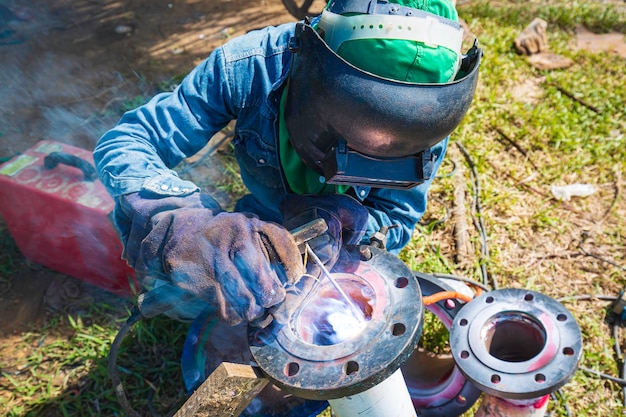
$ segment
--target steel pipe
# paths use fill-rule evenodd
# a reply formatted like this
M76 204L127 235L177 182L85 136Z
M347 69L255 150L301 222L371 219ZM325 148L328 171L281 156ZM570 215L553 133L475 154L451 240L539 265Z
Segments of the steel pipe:
M550 395L546 395L535 399L527 400L514 400L501 398L491 395L485 395L478 410L473 417L541 417L545 416L547 409Z
M328 400L329 404L333 411L335 417L417 417L413 404L402 374L402 371L398 368L390 377L373 387L363 392L350 396Z

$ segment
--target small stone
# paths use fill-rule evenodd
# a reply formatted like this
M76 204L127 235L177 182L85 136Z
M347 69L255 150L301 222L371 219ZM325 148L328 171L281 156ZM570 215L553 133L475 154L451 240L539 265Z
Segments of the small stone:
M536 68L540 70L546 70L563 69L571 67L575 62L569 58L557 54L546 52L542 52L528 57L528 61Z

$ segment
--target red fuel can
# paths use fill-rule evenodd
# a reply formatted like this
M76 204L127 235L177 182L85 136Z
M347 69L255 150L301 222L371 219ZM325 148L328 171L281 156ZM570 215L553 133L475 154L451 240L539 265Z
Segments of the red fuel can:
M110 218L115 202L97 178L91 152L80 148L52 141L41 141L25 152L0 166L0 212L18 248L28 260L123 296L132 295L132 288L137 288L134 272L121 258L122 246Z

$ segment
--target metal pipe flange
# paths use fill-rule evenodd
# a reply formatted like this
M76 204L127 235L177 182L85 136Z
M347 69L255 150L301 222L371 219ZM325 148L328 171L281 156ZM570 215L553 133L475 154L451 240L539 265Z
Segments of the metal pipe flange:
M502 289L486 293L467 304L457 315L450 330L450 343L454 359L463 374L487 394L506 399L532 399L551 393L566 384L576 371L582 352L582 336L576 320L566 308L555 300L538 292L521 289Z
M444 416L453 417L459 416L473 406L480 396L482 392L461 373L450 354L442 355L434 355L417 348L401 368L414 406L422 417L440 417ZM425 308L436 316L449 331L455 317L466 304L456 299L447 299L429 305ZM454 291L458 290L445 281L431 275L415 272L417 278L424 297L444 291Z
M355 335L343 340L332 340L328 333L313 330L312 322L317 321L328 329L329 322L321 303L336 296L332 294L334 287L326 280L320 281L319 296L310 299L288 321L286 325L273 325L264 329L250 329L249 336L250 350L256 362L270 380L282 389L299 397L316 400L336 399L360 393L378 384L393 374L415 349L422 331L423 319L423 307L420 288L416 278L403 262L385 251L370 247L347 246L331 273L333 277L348 295L360 305L367 320L364 328Z

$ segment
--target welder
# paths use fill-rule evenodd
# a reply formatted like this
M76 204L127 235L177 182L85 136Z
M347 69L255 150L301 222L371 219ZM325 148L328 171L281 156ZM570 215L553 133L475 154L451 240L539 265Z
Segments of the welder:
M426 209L427 191L444 157L449 134L456 128L468 110L475 90L481 53L476 44L463 54L458 14L449 0L331 0L320 15L303 21L252 31L219 47L185 77L173 92L158 94L146 104L124 114L120 122L100 139L94 152L99 177L116 201L114 220L124 245L123 256L134 269L147 289L168 285L164 296L185 298L166 314L181 320L191 320L208 307L229 324L260 320L284 301L285 294L305 272L302 255L289 230L321 216L328 224L328 232L310 242L315 254L331 269L342 245L368 243L371 234L388 227L386 249L397 254L409 241L415 226ZM238 201L233 212L224 211L215 199L191 182L180 178L173 168L184 159L201 151L211 137L236 119L232 144L243 181L250 192Z

